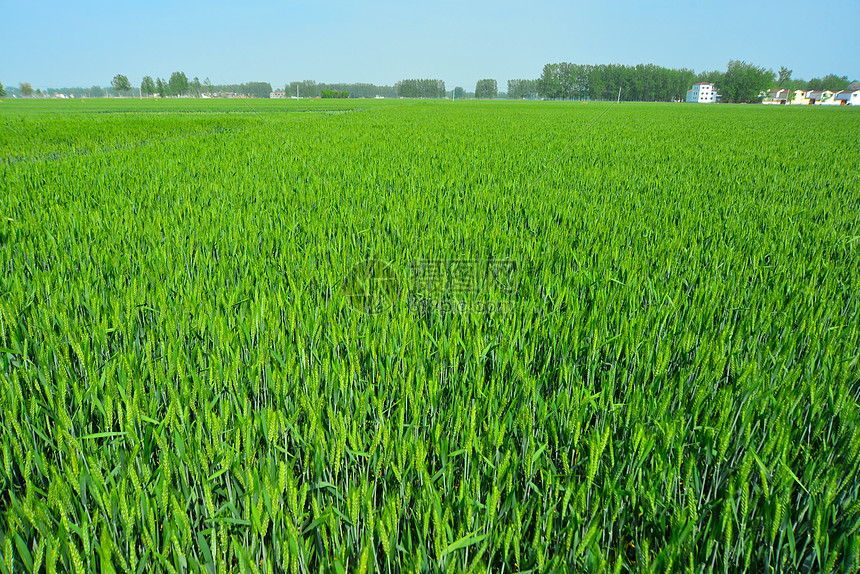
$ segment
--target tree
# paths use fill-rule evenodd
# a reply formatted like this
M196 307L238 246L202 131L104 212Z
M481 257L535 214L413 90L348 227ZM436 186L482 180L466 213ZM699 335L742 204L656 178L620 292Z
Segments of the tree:
M88 97L104 97L105 93L104 89L99 86L93 86L87 90Z
M27 82L19 83L19 88L20 94L24 97L29 97L33 95L34 91L31 83Z
M131 90L131 85L126 75L118 74L113 78L111 84L112 88L118 93L127 92Z
M697 75L695 79L696 82L707 82L715 85L718 91L721 90L725 82L725 73L714 70L716 71L702 72Z
M321 83L316 86L322 90L330 90L334 91L347 92L350 98L374 98L378 96L385 97L396 97L396 92L394 86L377 86L373 84L363 83ZM295 96L295 86L286 85L285 90L287 96Z
M328 89L324 89L321 93L321 98L328 99L344 99L349 98L349 93L345 91Z
M446 98L445 81L436 79L406 79L398 82L395 85L397 96L403 98Z
M150 95L156 93L157 91L156 85L154 81L151 76L146 76L141 80L140 90L142 94Z
M319 94L320 89L317 86L316 82L313 80L306 80L301 83L300 89L300 93L301 97L314 97Z
M745 61L730 60L724 77L721 84L717 84L716 87L724 102L740 102L745 103L761 101L761 93L769 87L775 80L776 76L772 70L746 63Z
M538 80L520 79L512 79L507 81L507 97L513 99L530 99L536 97L538 93Z
M173 72L168 82L171 94L179 96L182 95L187 91L189 84L188 79L184 72Z
M160 97L165 97L169 95L169 87L167 83L163 79L159 77L156 81L156 92Z
M482 79L477 82L475 92L475 97L479 99L492 99L498 97L498 90L497 81L494 79Z
M0 84L0 97L6 97L7 95L6 89L5 88L1 81Z
M780 69L778 73L778 87L783 88L787 82L790 82L793 70L787 68L783 66Z
M542 98L553 99L557 99L562 97L562 90L559 72L559 64L548 64L545 65L538 83L538 90L539 94Z
M455 87L453 91L453 95L454 99L463 99L464 97L464 90L463 88L458 86L459 87Z
M310 98L315 97L320 93L320 88L314 80L306 80L301 82L295 81L290 82L289 87L285 87L285 91L291 96L296 96L303 98Z
M261 98L268 98L273 90L271 84L267 82L248 82L248 83L240 85L237 91L250 97Z
M831 73L825 76L821 79L816 79L810 80L809 84L811 85L809 89L836 91L847 89L850 83L846 75L841 77Z
M195 77L190 84L190 89L192 93L195 97L199 97L201 93L201 83L198 77Z
M619 96L626 101L677 101L683 99L690 86L696 79L695 73L688 69L671 69L649 64L631 66L615 64L603 65L588 65L563 62L545 65L541 77L537 80L508 80L508 97L519 98L540 96L549 99L604 100L615 101ZM697 80L713 82L711 78L701 77ZM705 73L709 75L723 77L718 73Z

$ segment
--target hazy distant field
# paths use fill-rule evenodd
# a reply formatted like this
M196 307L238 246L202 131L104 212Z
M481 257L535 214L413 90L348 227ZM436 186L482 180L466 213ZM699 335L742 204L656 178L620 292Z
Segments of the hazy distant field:
M860 295L860 111L840 108L662 104L488 101L93 100L80 101L1 101L0 106L0 456L0 572L77 572L608 571L856 571L860 563Z

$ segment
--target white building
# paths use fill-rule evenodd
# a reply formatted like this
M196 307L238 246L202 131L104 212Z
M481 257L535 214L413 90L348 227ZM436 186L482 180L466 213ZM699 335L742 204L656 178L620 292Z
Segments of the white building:
M691 90L688 90L686 97L686 102L691 103L714 103L720 101L720 97L712 83L701 82L693 85Z
M820 105L824 104L829 105L828 102L833 99L835 95L834 92L827 90L813 90L807 92L806 97L811 105Z
M809 100L807 97L807 92L804 90L795 90L793 98L789 103L792 105L809 105Z
M833 92L825 91L825 95L822 97L821 104L824 105L841 105L841 101L837 100L837 96L839 92Z
M285 93L282 91L274 91L270 93L270 99L281 99L285 98Z
M771 90L767 92L767 96L762 101L763 104L783 105L790 103L792 95L790 90L782 89L778 89L776 90Z
M851 89L838 92L835 98L839 105L851 105L853 106L860 105L860 90L856 90L852 91Z

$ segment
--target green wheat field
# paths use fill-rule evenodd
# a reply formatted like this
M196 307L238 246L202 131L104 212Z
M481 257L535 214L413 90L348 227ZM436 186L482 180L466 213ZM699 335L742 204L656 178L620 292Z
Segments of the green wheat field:
M490 101L134 100L0 102L0 572L232 573L401 572L857 572L860 567L860 112L840 108L663 104Z

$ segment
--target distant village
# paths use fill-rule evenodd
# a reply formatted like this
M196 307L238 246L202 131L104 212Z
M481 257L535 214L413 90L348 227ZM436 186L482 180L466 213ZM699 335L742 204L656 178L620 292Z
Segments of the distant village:
M559 64L550 70L558 69L558 78L550 74L537 80L508 80L508 92L499 92L496 80L479 80L475 92L466 92L461 86L447 91L442 80L403 80L392 86L378 86L371 84L327 84L311 81L291 82L281 89L275 89L267 82L253 82L213 86L207 79L202 83L195 77L190 82L183 72L175 72L168 81L145 76L139 87L133 87L125 76L117 75L109 88L94 86L90 88L35 89L28 83L21 83L18 88L5 88L0 83L0 97L54 98L58 99L100 97L240 98L247 97L277 99L358 98L536 99L614 100L645 101L666 101L707 104L729 102L761 103L767 105L807 105L852 106L860 105L860 82L848 83L847 78L828 75L823 79L791 81L790 70L780 69L780 87L760 90L776 79L772 71L746 66L759 75L757 87L720 82L709 73L699 74L698 80L686 92L686 97L680 96L693 79L691 71L666 70L659 68L640 70L623 66L594 67ZM611 90L594 88L593 83L612 77L611 83L646 87L657 84L645 81L652 76L659 79L661 73L676 80L674 96L669 89L660 94L630 88ZM579 86L576 90L558 91L556 84Z
M853 90L849 89L834 92L829 90L790 90L780 89L768 91L762 102L763 104L780 105L860 105L860 89Z
M856 82L847 89L838 91L824 90L801 90L776 89L760 92L761 104L772 105L815 105L846 106L860 105L860 87ZM720 103L722 99L714 84L705 82L700 82L693 85L691 89L687 91L686 103Z

